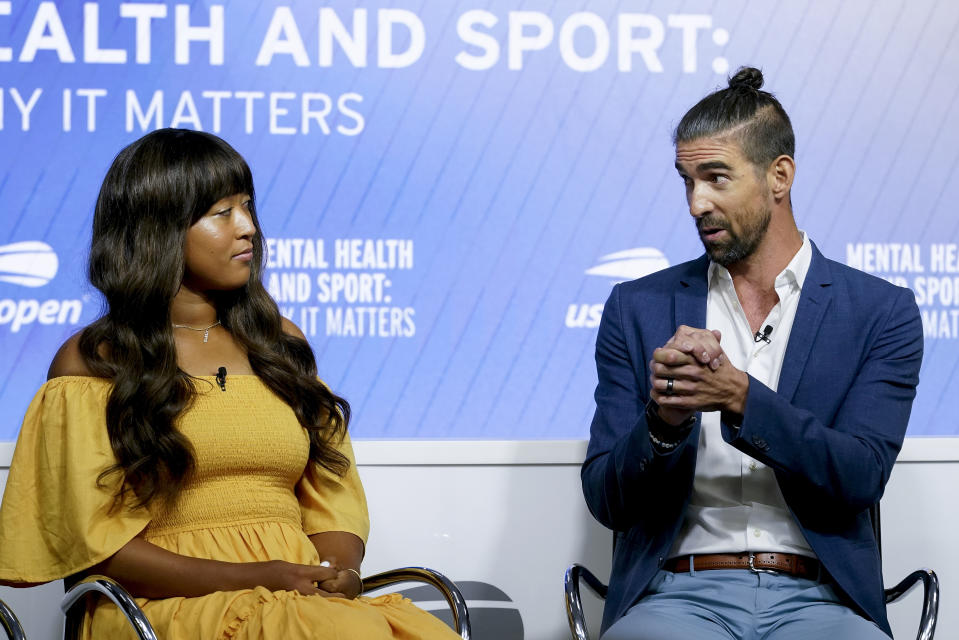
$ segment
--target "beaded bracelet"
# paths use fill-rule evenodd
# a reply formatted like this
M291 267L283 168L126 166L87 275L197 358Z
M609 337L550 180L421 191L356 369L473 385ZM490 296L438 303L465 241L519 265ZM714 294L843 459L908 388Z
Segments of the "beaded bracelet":
M663 450L670 451L678 447L682 443L682 439L674 442L666 442L659 439L650 431L649 436L650 441L656 446Z
M654 400L650 399L645 408L649 438L653 445L657 447L662 451L667 452L674 450L685 441L696 421L695 414L679 425L668 425L658 414L658 405ZM654 434L654 430L661 434L666 429L673 431L678 438L670 441L664 440Z

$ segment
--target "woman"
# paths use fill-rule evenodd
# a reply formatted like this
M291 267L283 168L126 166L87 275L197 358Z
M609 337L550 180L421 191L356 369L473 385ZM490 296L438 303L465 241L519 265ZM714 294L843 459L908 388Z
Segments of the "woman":
M398 596L356 598L361 588L359 569L368 530L367 508L346 432L350 406L317 380L315 358L301 331L282 317L261 283L263 253L250 170L239 154L221 139L205 133L167 129L150 133L121 151L106 175L95 209L89 277L108 302L108 313L65 343L51 364L48 379L28 410L15 453L0 515L0 581L22 585L93 573L114 577L136 596L161 638L207 640L217 638L457 638L443 623ZM116 608L98 605L84 631L88 638L122 638L130 634Z

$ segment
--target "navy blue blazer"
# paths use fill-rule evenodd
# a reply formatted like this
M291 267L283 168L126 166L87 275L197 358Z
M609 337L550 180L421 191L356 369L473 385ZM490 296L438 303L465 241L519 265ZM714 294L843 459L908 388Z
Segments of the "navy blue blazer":
M723 440L774 470L786 502L811 548L832 576L848 604L892 635L886 616L879 552L866 510L879 501L902 444L918 379L923 347L922 321L912 292L825 258L814 245L776 392L751 377L745 411L739 431L722 424ZM664 345L680 324L705 328L708 260L705 256L614 287L605 306L596 344L598 379L588 452L581 473L586 502L594 517L617 534L610 583L602 625L603 632L636 603L665 559L679 531L692 488L700 432L698 419L686 442L665 455L651 448L644 411L649 395L649 363L654 349Z

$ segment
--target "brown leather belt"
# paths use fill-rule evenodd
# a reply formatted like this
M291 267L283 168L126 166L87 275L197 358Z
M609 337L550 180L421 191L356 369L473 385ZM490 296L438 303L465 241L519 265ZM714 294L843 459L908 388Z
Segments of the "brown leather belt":
M768 571L776 571L803 578L815 580L825 577L825 572L821 572L821 566L818 560L804 556L794 554L774 552L752 553L745 552L737 554L702 554L693 556L693 570L698 571L725 569L747 569L755 572ZM663 568L668 571L680 573L690 571L690 556L680 556L667 561Z

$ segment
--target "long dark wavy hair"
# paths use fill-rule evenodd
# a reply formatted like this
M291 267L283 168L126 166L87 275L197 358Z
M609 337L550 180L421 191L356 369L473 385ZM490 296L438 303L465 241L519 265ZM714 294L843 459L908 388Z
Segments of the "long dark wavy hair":
M78 348L91 371L113 382L106 408L107 429L117 464L102 474L123 473L119 501L132 490L134 506L143 506L157 499L168 504L177 494L195 465L191 444L177 429L177 418L195 398L197 380L179 369L169 309L185 274L184 244L187 230L219 200L243 192L251 197L250 211L256 228L249 281L239 290L213 293L219 320L245 350L254 373L291 407L310 437L310 459L340 476L348 470L349 460L334 447L345 434L350 415L349 404L318 381L315 357L307 341L283 332L278 307L262 285L264 248L255 211L252 175L247 163L229 144L214 135L187 130L159 129L122 149L106 174L96 203L88 279L104 295L108 312L82 331Z

